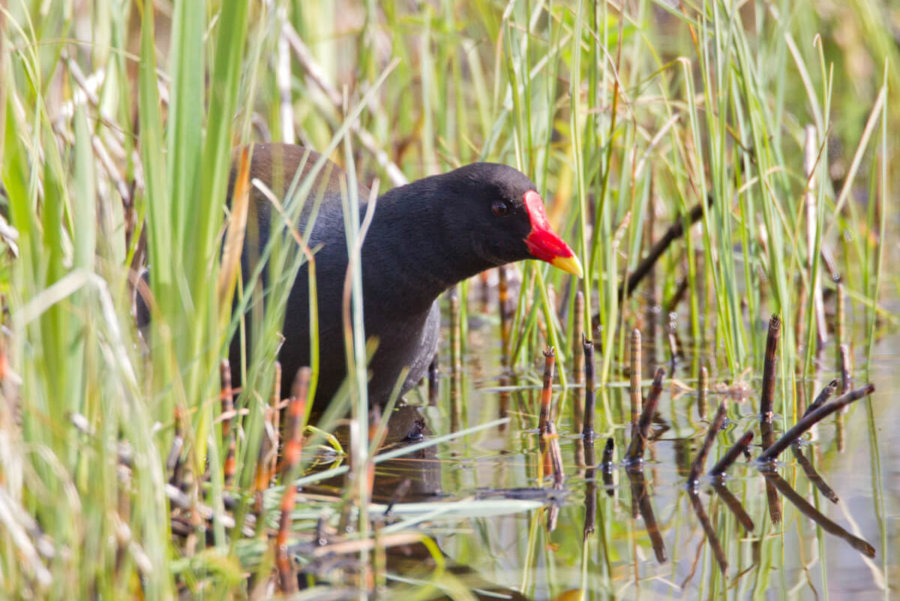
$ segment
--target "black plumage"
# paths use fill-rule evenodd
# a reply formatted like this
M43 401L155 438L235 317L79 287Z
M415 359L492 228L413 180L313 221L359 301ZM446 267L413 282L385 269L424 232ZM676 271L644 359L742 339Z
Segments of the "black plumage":
M391 190L377 198L373 217L361 249L365 336L377 338L378 346L370 364L369 392L372 403L386 402L404 368L409 369L404 392L421 380L437 350L439 327L438 298L447 288L486 269L527 258L542 258L580 276L580 266L568 247L549 230L534 183L519 171L501 164L475 163L441 175L425 178ZM346 190L346 173L329 161L312 188L297 226L304 233L313 206L318 206L313 227L305 242L314 251L319 315L320 370L315 400L320 403L331 398L346 377L342 308L348 258L341 189ZM289 296L283 330L284 340L279 356L283 367L284 391L298 368L310 363L309 290L307 264L303 263ZM265 183L280 200L300 169L300 181L319 157L300 146L259 143L253 147L250 176ZM273 205L259 189L251 188L250 216L260 235L248 235L242 259L245 273L267 241ZM359 186L360 223L366 211L369 191ZM240 348L232 345L232 365L236 365Z

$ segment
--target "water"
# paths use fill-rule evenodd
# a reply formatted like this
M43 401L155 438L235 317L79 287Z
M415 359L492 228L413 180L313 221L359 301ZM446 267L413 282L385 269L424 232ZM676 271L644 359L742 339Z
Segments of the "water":
M686 474L709 425L695 414L694 395L672 387L668 377L652 432L659 438L648 447L644 471L646 495L639 504L632 499L635 488L621 462L630 437L615 410L611 426L598 412L595 462L599 462L606 435L616 442L612 488L597 482L595 531L584 539L586 491L589 487L580 442L566 408L558 422L565 475L563 491L551 491L551 479L540 477L539 437L536 430L539 372L519 375L528 386L509 394L508 423L442 444L419 460L407 460L387 468L395 479L379 481L386 497L404 478L419 483L403 500L456 501L464 517L437 517L422 524L423 531L432 535L453 565L467 570L458 577L473 587L496 586L493 594L511 594L503 586L535 599L563 598L584 586L586 599L690 599L702 597L796 599L852 598L856 601L890 598L889 584L897 579L900 497L900 441L894 424L900 423L900 410L891 398L900 383L900 337L895 332L878 341L869 370L877 392L853 405L843 417L843 444L833 416L814 427L811 443L802 448L840 500L836 505L817 492L789 449L781 455L777 472L795 492L846 533L843 538L818 526L781 493L775 494L782 515L778 524L772 521L765 479L755 464L743 458L730 468L725 486L741 504L755 527L748 533L705 480L698 497L728 564L724 576L685 487ZM471 332L463 382L463 427L487 423L502 414L497 376L501 371L491 324ZM743 432L751 428L757 434L751 454L759 455L758 381L753 379L747 401L733 404L730 414L739 416L720 433L706 465L707 470ZM419 410L434 436L451 430L447 398L449 368L443 369L442 402ZM658 523L665 561L654 551L644 516L633 517L633 503L651 511ZM627 407L627 388L609 388L605 402L612 407ZM508 510L500 515L482 515L496 499L507 500ZM816 392L837 374L824 371L817 376ZM857 351L857 385L863 384L864 367ZM863 540L875 548L874 559L860 552ZM710 418L721 396L711 395Z

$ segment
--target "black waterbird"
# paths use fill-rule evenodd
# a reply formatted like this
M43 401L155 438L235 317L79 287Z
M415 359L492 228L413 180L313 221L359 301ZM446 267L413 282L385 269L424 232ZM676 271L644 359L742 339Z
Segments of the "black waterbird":
M385 404L404 369L409 369L403 389L404 393L423 378L437 351L440 320L437 299L446 289L486 269L534 257L580 277L583 269L569 246L550 229L542 200L533 182L517 170L501 164L473 163L441 175L432 176L392 189L378 197L361 251L365 335L378 341L369 366L369 393L371 402ZM304 242L314 252L318 313L319 371L316 398L319 403L330 400L346 377L342 311L348 256L343 204L347 194L346 173L329 160L318 173L303 206L297 226L302 235L312 212L316 213L312 228ZM266 187L279 199L309 173L320 156L300 146L280 144L254 144L249 172L251 185L249 215L259 235L246 238L241 265L246 274L252 260L267 243L273 211ZM304 262L289 294L283 328L284 339L279 355L283 368L285 392L298 368L310 364L309 269ZM360 221L364 219L370 192L359 185ZM232 365L239 365L239 344L232 344ZM234 165L229 195L233 189L238 164Z

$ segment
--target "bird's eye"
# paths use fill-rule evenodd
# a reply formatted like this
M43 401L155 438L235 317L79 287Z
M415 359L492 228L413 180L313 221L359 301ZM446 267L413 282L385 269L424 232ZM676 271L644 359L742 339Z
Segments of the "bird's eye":
M494 216L500 217L508 215L510 211L510 206L508 202L503 200L497 200L492 203L491 209Z

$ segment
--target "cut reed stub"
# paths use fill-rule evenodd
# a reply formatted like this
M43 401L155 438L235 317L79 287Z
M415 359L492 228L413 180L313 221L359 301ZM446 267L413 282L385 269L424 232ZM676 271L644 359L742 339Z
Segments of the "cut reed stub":
M775 460L778 456L782 452L814 425L829 415L858 400L874 392L875 388L874 384L869 384L864 387L853 390L839 397L834 401L808 413L803 417L777 441L767 448L758 458L758 462L770 462Z
M633 428L632 439L626 454L626 462L629 464L642 462L653 416L657 409L662 390L662 382L666 372L664 368L660 367L656 371L650 391L646 400L640 417L637 423Z
M708 429L704 442L695 459L689 472L688 483L689 489L696 488L700 475L703 471L706 459L717 434L721 429L724 424L726 415L727 407L726 402L721 402L713 419Z
M754 436L753 431L747 431L726 453L713 467L708 473L711 477L719 477L723 476L729 467L743 454L747 452Z
M760 416L761 420L772 423L774 415L773 407L774 403L775 373L778 342L780 335L781 321L778 315L773 315L770 319L765 352L762 386L762 391L760 403Z
M819 394L802 415L805 416L814 411L826 403L830 397L834 394L838 387L838 381L835 379L830 382Z
M593 343L584 336L582 342L584 350L585 370L585 390L584 413L582 436L585 441L593 441L594 431L595 395L594 364L593 354L594 352Z

